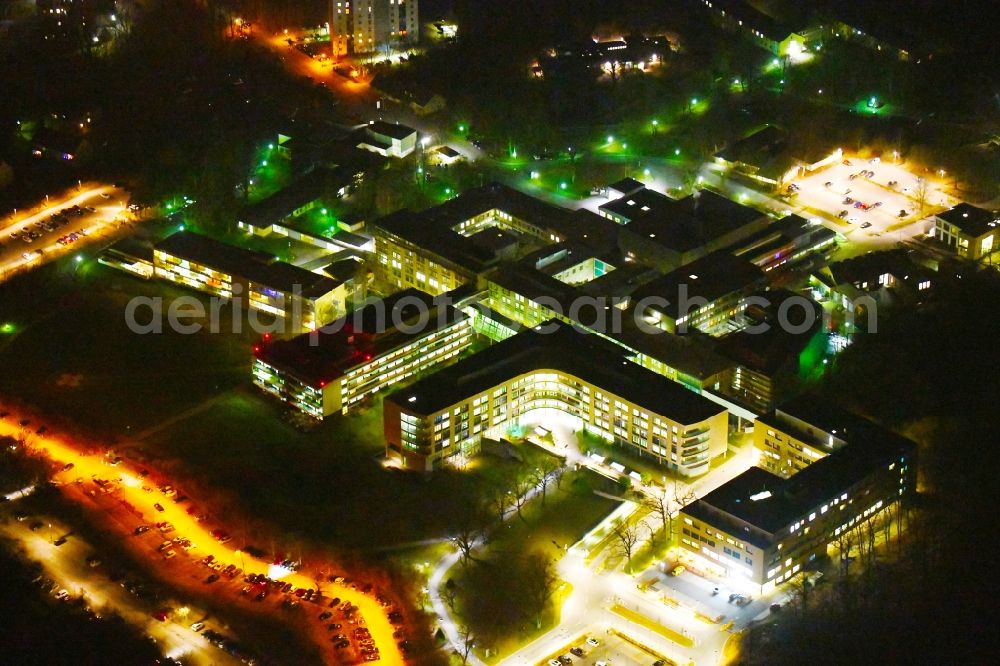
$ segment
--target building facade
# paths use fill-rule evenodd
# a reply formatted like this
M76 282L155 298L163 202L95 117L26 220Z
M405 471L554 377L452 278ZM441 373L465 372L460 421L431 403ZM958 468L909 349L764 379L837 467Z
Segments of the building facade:
M419 23L418 0L330 0L330 23L329 24L332 48L335 56L357 53L369 53L385 48L406 47L419 41Z
M715 574L748 580L766 589L790 579L837 545L848 548L887 518L882 512L914 492L916 481L915 444L856 416L834 410L818 409L803 400L758 422L754 446L770 455L761 455L761 464L779 470L780 475L756 466L681 509L679 542L683 553L699 565Z
M994 251L1000 244L1000 214L965 203L963 203L935 216L934 237L952 249L958 256L974 260L978 260Z
M453 359L468 349L475 338L470 319L453 307L434 304L429 295L410 290L364 307L323 329L291 339L264 343L257 346L252 370L254 384L304 413L319 420L336 413L346 413L371 395ZM421 312L428 316L423 323Z
M621 349L597 337L555 324L552 332L525 331L451 367L390 395L383 404L388 457L408 469L431 470L453 455L474 455L484 435L500 436L526 414L540 410L554 410L568 417L575 429L584 430L623 447L630 448L687 477L708 472L710 461L727 450L728 416L724 408L622 358Z
M408 156L416 150L417 140L417 131L407 126L376 120L363 129L363 136L357 147L366 150L377 153L385 157L391 157L402 158Z
M286 321L294 332L313 330L342 314L351 288L347 283L275 260L271 256L249 251L183 230L155 244L153 252L154 276L210 295L228 300L250 309L267 313Z

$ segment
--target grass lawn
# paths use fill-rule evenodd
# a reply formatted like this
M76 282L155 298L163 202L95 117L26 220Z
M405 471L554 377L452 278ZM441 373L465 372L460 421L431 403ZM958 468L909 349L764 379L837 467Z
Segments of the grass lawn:
M349 549L378 550L442 535L464 509L475 504L479 474L443 470L430 477L384 469L377 458L384 453L381 408L378 404L347 416L328 419L311 432L299 432L280 418L286 408L248 386L226 393L208 410L152 435L142 446L144 451L170 465L179 465L186 476L193 477L205 493L212 493L212 509L231 518L259 519L306 543L332 544ZM255 538L253 526L247 525L247 539Z
M104 438L125 437L189 408L215 394L246 382L253 334L181 334L170 332L165 325L163 334L138 335L127 328L124 312L129 299L135 296L163 297L165 310L172 297L192 294L158 282L145 282L111 270L89 258L78 266L68 257L0 285L0 320L11 323L15 332L0 336L0 394L22 400L73 427ZM149 310L144 308L136 318L149 317Z
M587 470L576 472L565 472L561 488L551 487L544 505L540 498L535 498L522 509L523 518L514 517L491 533L488 546L475 555L477 561L464 568L459 564L451 573L459 593L456 609L459 623L463 623L463 603L484 593L479 585L486 584L492 587L505 584L502 577L471 575L477 567L494 567L496 562L503 562L531 553L541 553L556 561L563 549L578 541L617 506L617 502L594 494L594 490L614 491L616 484ZM522 618L515 629L497 635L491 627L470 627L475 635L496 635L488 661L495 662L558 624L562 602L571 590L564 582L559 580L537 626L533 618ZM498 609L498 613L516 613L518 603L513 592L507 600L514 608Z
M249 378L253 333L135 334L126 327L124 309L132 296L170 297L195 295L158 281L144 282L87 260L79 265L70 260L59 261L0 285L0 322L12 324L0 337L0 394L38 408L69 431L83 432L111 445L137 448L157 466L187 481L184 489L220 519L243 528L243 537L256 542L276 526L284 541L390 553L402 544L445 536L462 516L481 503L487 486L534 469L542 452L525 446L523 463L482 456L467 470L444 469L428 476L384 469L379 460L384 452L381 404L377 401L345 417L331 417L310 432L302 432L281 419L287 408L254 388ZM572 534L555 532L552 538L569 539Z
M617 506L618 502L593 494L595 489L614 494L618 488L616 484L587 470L576 472L565 472L560 488L550 485L544 505L540 497L534 499L522 509L523 519L514 518L507 521L503 528L493 533L487 555L508 551L525 551L540 550L557 556L560 549L569 547L581 538ZM552 542L559 544L559 550Z

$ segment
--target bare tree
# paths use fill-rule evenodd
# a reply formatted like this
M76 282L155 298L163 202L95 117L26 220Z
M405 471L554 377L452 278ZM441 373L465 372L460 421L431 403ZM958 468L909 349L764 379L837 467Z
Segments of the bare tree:
M847 576L849 572L850 560L850 553L854 543L854 537L851 529L844 529L835 537L835 541L840 559L840 573L842 578Z
M465 567L470 560L474 560L472 553L479 541L485 535L488 518L478 510L464 516L451 538L451 542L460 550L462 563Z
M512 493L513 493L512 500L518 517L523 521L522 508L527 501L530 490L535 486L530 476L519 477L514 481Z
M808 605L811 593L812 584L804 572L798 575L793 577L789 582L792 594L792 598L795 604L804 616L808 611Z
M660 519L660 523L665 535L665 540L668 544L672 538L673 526L673 521L683 507L695 499L696 495L695 491L689 486L683 485L675 480L669 484L662 487L656 487L644 495L642 504L649 509Z
M531 477L535 485L541 489L542 504L545 505L546 499L546 493L548 484L561 475L562 465L558 459L547 456L541 460Z
M461 626L458 631L459 637L459 642L456 646L456 651L462 661L462 664L466 664L474 646L475 642L475 638L472 633L470 628L466 626Z
M542 615L548 602L552 595L558 578L556 574L551 560L540 553L533 553L528 555L523 565L521 581L530 610L535 618L536 628L540 628Z
M626 573L631 573L631 560L639 543L642 538L642 529L643 525L640 521L631 522L627 519L618 523L613 529L613 533L617 541L618 551L625 559L625 565Z
M496 513L498 522L503 522L507 510L511 505L512 497L510 492L505 484L499 483L491 486L488 491L488 500L491 507Z
M930 187L927 179L922 177L918 178L913 192L914 198L918 205L920 214L923 215L929 198L930 191Z
M457 586L453 579L449 578L445 583L442 593L442 596L451 611L454 612L454 607L457 596Z

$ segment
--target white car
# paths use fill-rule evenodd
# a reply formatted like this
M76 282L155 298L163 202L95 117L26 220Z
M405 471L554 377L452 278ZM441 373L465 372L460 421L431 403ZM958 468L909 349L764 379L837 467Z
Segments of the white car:
M205 624L202 622L196 622L191 625L191 630L197 633L198 632L202 631L203 628L204 630Z
M69 595L68 591L65 589L61 589L55 596L56 599L61 601L67 599Z
M586 641L587 644L593 647L597 647L600 645L600 641L595 638L591 637L589 637Z

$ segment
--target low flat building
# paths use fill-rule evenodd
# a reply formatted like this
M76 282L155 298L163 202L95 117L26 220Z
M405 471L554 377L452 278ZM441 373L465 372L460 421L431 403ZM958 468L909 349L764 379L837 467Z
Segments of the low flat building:
M375 221L370 225L375 241L375 278L391 289L414 287L433 294L449 291L467 283L474 283L480 275L501 262L577 235L593 242L614 243L614 234L605 229L610 223L586 211L571 211L550 205L512 188L495 183L468 191L438 206L419 212L402 209ZM499 246L494 240L498 238L503 241ZM479 235L487 230L493 235Z
M962 203L935 216L934 237L954 251L958 256L974 260L978 260L992 252L1000 246L1000 213L994 212L966 203Z
M802 52L806 44L806 30L794 28L784 24L745 0L699 0L703 5L713 12L713 16L725 27L742 34L754 40L761 46L775 55L784 56L796 56Z
M673 270L764 230L771 221L767 215L753 208L740 204L709 190L700 190L680 200L675 200L646 187L600 206L598 214L623 226L619 232L619 248L629 260L655 267L664 272Z
M646 301L642 312L649 324L670 333L682 333L690 329L695 329L711 335L720 335L730 331L729 322L743 312L746 299L763 281L763 273L750 262L723 251L719 251L677 269L643 286L634 293L633 299L637 306Z
M812 255L834 249L838 239L838 234L820 223L807 220L797 215L791 214L771 224L761 231L731 245L727 250L735 256L744 258L765 271L792 268Z
M153 254L152 246L130 238L125 238L106 248L100 255L98 259L98 263L126 272L143 279L150 279L154 277Z
M319 420L336 413L346 413L371 395L453 359L468 348L474 338L470 319L451 306L435 303L430 295L411 289L362 307L332 324L289 340L267 341L256 346L252 371L254 385L308 415Z
M463 157L462 153L447 145L438 147L435 151L435 159L439 164L446 165L450 165L460 161Z
M773 125L766 125L713 155L716 163L734 171L757 183L773 188L780 188L793 179L837 163L842 159L843 153L841 148L804 152L791 147L787 132Z
M383 404L388 458L399 460L405 469L432 470L451 456L474 456L484 436L498 437L528 414L540 410L556 410L568 418L576 429L582 429L654 459L658 463L689 477L708 471L711 460L727 450L728 420L726 409L630 361L621 348L595 335L583 333L569 326L550 322L551 331L527 330L389 395Z
M680 510L680 543L684 552L713 573L754 582L765 591L799 573L818 557L824 557L841 536L857 529L853 543L859 542L860 531L884 509L914 493L916 480L916 447L910 441L861 418L835 410L815 409L803 401L759 420L756 428L764 432L761 442L777 442L778 449L801 453L795 466L789 465L782 476L756 466Z
M277 261L270 255L246 250L188 231L181 231L162 240L153 247L154 276L224 299L239 298L238 303L250 309L266 312L289 323L294 331L314 329L342 314L349 286L327 276Z
M631 177L626 177L607 186L606 192L609 199L618 199L637 192L645 188L645 184Z
M910 251L903 248L883 251L874 251L825 266L813 272L810 277L810 285L815 293L831 300L857 315L873 305L885 306L901 300L919 300L921 293L931 289L936 279L935 271L912 261Z
M782 289L756 292L747 299L748 304L738 322L742 329L719 338L718 351L734 362L720 381L719 392L756 413L764 413L792 397L822 365L829 347L829 336L822 307L810 298Z
M374 121L362 130L361 137L357 147L366 150L377 153L385 157L403 158L416 151L417 131L410 127L396 123L390 123L383 121Z
M255 203L245 206L239 213L237 219L239 228L254 232L261 229L267 229L320 206L322 198L327 189L328 183L335 181L338 187L348 188L355 178L347 169L330 170L323 168L317 168L273 194Z

